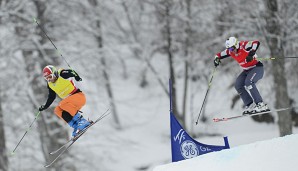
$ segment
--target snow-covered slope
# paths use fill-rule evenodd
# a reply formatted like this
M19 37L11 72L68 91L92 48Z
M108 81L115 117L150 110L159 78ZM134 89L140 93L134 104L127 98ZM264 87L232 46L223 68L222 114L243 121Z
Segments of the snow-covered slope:
M297 171L298 167L296 163L297 162L298 150L297 143L298 145L298 135L290 135L265 141L261 141L246 145L235 147L230 149L217 152L213 152L208 154L199 156L195 158L173 163L155 167L153 171L218 171L285 171Z

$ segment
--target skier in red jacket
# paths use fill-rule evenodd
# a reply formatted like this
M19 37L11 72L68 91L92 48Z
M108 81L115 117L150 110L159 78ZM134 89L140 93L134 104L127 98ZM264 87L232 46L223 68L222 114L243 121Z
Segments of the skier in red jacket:
M234 37L230 37L225 41L226 49L221 52L216 54L214 61L215 68L220 64L220 60L229 57L231 57L237 61L243 70L237 78L235 84L235 88L240 96L245 106L243 114L250 114L262 112L270 110L264 102L255 84L262 78L264 74L264 70L263 65L257 58L256 52L261 42L255 40L255 41L239 41Z

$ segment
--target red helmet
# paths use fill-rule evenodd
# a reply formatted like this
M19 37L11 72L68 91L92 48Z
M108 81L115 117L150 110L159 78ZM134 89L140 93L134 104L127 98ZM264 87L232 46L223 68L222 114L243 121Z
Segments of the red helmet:
M46 77L50 75L55 76L54 73L55 75L56 69L55 67L51 65L46 65L48 66L44 67L43 72L43 77Z

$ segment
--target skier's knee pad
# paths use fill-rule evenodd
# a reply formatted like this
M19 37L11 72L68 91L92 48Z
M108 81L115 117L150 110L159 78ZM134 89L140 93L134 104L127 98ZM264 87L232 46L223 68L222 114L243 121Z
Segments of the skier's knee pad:
M250 90L254 87L251 85L250 85L246 86L247 91L248 90Z
M247 91L251 90L254 86L256 84L250 81L246 81L248 82L245 82L245 86L246 90L249 90Z
M245 82L245 86L247 90L252 89L254 87L255 83L255 82L249 79L246 79Z

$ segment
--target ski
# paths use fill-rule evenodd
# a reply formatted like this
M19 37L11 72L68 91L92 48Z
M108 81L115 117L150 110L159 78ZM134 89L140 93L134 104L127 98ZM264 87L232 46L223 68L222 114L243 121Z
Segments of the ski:
M242 115L229 117L223 118L214 118L213 121L215 122L226 121L239 118L244 117L248 117L253 116L266 114L272 112L278 112L287 110L292 108L293 107L289 107L287 108L282 108L274 110L264 111L266 112L261 112L257 113L249 114Z
M53 159L52 162L44 166L44 167L48 168L49 167L54 163L56 163L54 162L58 160L56 159L59 159L61 155L65 153L86 131L87 133L87 130L99 121L110 114L109 109L106 111L98 118L87 127L78 133L79 134L69 140L64 144L56 150L49 153L51 155L58 153L60 150L61 152L56 156L57 157Z
M73 137L69 140L56 150L49 153L51 155L55 154L61 150L62 148L63 150L63 147L67 146L70 142L76 139L77 139L80 134L86 132L84 131L88 129L88 127L91 127L91 123L90 125L80 132L78 134L76 137ZM95 122L96 122L104 118L109 110L108 108Z

